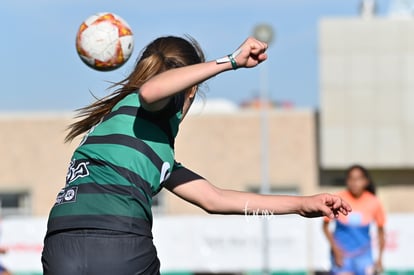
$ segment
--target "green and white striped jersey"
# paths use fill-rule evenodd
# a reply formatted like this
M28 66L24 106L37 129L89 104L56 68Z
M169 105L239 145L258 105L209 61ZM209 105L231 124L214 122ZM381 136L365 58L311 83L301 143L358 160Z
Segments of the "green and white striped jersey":
M175 96L164 109L158 112L146 112L140 105L138 93L132 93L122 99L102 121L90 130L74 153L69 167L65 186L58 195L49 217L48 228L48 234L58 231L79 228L92 228L116 230L151 236L152 218L151 206L152 202L152 196L159 192L162 187L162 183L167 179L173 170L179 168L174 159L174 141L182 115L183 95Z

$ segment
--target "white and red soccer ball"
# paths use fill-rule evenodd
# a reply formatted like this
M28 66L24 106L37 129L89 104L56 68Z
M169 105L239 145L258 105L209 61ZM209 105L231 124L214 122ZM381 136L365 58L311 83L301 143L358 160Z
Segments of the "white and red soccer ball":
M133 51L134 44L132 31L127 22L117 15L112 13L99 13L89 17L80 25L76 39L76 45L77 51L82 61L91 68L101 71L108 71L116 69L123 65L129 58Z

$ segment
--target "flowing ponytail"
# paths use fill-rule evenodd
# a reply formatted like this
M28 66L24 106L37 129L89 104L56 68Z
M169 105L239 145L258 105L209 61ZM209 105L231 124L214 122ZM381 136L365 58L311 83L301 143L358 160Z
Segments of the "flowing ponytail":
M77 110L78 114L74 117L80 119L68 127L69 132L65 138L65 142L70 142L76 137L86 132L101 121L104 116L111 112L112 108L120 101L128 95L138 91L143 84L152 77L164 71L171 69L203 62L205 61L204 55L198 43L192 37L183 38L171 36L159 38L150 43L144 50L138 59L135 68L128 77L123 80L112 85L110 88L120 87L107 96L100 99L88 106Z

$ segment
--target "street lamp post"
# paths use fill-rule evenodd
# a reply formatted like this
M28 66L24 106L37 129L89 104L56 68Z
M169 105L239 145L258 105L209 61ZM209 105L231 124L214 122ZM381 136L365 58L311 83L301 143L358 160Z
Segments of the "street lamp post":
M269 104L269 72L267 62L260 65L260 84L261 118L261 189L261 193L266 194L270 192L269 171L269 116L268 112ZM262 274L266 275L270 275L270 264L269 241L269 226L267 217L263 215L262 226ZM273 41L274 35L273 28L267 24L261 24L254 27L253 36L257 39L270 45Z

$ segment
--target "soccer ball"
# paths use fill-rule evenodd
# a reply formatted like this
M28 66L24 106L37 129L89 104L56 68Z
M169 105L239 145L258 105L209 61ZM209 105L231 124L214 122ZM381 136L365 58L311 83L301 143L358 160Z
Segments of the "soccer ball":
M76 46L78 54L83 62L91 68L101 71L108 71L116 69L123 65L128 60L132 53L134 44L133 39L133 34L131 29L127 22L117 15L112 13L98 13L88 18L81 24L77 33L76 42Z

